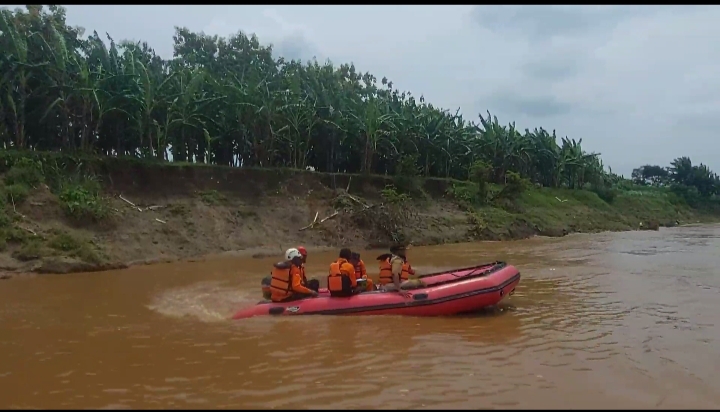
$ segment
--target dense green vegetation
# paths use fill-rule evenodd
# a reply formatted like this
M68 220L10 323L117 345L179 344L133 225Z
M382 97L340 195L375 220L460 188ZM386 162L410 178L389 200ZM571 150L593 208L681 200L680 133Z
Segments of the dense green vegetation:
M393 81L360 72L351 64L290 61L274 57L271 46L262 46L257 38L240 33L226 39L176 28L173 59L163 60L145 43L117 42L107 34L108 46L96 31L84 38L84 29L67 26L63 7L26 6L26 10L0 11L0 70L0 141L5 149L76 152L245 167L287 167L332 172L420 175L478 181L482 200L488 183L513 183L511 190L520 190L527 181L547 187L591 188L607 201L612 201L615 188L632 183L604 169L598 154L583 151L580 140L561 138L542 128L520 131L513 124L502 125L489 113L479 116L477 123L465 119L460 114L439 108L393 86ZM707 199L717 194L718 177L704 166L693 167L687 158L676 159L668 176L653 183L673 185L679 194Z
M689 157L681 157L674 160L669 168L656 165L645 165L633 170L632 175L632 182L637 185L645 186L666 187L682 197L692 206L702 206L715 203L717 196L720 192L720 178L705 165L693 165Z

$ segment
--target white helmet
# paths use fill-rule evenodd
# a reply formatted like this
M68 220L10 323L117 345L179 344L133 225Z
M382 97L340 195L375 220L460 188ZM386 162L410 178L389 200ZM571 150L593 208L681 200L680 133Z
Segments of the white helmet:
M302 257L301 253L295 248L289 248L285 253L285 259L289 261L297 257Z

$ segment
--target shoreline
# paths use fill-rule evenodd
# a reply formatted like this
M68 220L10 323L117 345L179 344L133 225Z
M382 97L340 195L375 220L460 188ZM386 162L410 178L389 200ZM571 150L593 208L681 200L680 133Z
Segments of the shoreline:
M229 258L262 259L280 255L282 251L273 251L268 247L255 247L244 249L216 252L196 256L176 257L159 257L121 262L104 263L95 265L80 262L66 266L68 270L60 272L44 271L0 271L0 280L7 280L15 278L25 278L46 275L57 275L87 273L98 273L112 271L121 271L137 266L149 266L161 264L179 264L218 258ZM556 238L577 235L592 235L605 233L638 232L657 231L652 230L628 229L630 230L610 230L579 232L575 232L560 236L533 235L528 237L503 240L477 240L462 242L413 244L413 247L422 247L452 244L483 242L511 242L535 238ZM666 229L711 225L720 223L720 219L713 221L697 222L680 224L670 227L662 227ZM321 246L305 245L314 252L327 252L338 248L331 246ZM373 250L362 247L357 247L362 250Z

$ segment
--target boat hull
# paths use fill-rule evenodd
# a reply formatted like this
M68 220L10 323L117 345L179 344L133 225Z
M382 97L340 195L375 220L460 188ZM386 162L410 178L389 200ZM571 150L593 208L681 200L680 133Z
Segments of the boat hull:
M335 315L394 315L417 316L446 316L475 311L488 306L496 305L506 297L513 293L520 280L520 272L513 266L498 261L489 264L420 276L426 287L408 290L403 293L379 291L367 292L349 297L331 297L323 290L319 297L279 303L266 301L239 311L232 318L241 319L259 316Z

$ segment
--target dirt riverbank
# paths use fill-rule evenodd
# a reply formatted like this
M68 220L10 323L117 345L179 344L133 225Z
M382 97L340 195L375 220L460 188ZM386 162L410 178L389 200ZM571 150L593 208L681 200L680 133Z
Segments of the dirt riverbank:
M177 164L146 164L107 159L98 161L93 170L92 181L98 184L98 193L83 189L83 178L74 179L76 186L57 184L58 178L50 179L47 165L39 168L42 172L28 182L18 178L29 174L6 169L3 173L4 204L0 224L0 273L59 273L106 270L141 263L187 259L205 255L227 252L257 255L280 254L285 248L301 244L307 247L382 247L398 237L418 245L425 245L482 240L513 240L537 235L560 236L570 233L633 229L699 222L712 221L714 217L691 209L661 192L620 192L609 204L590 191L561 189L530 188L509 205L469 206L458 200L457 188L469 183L442 179L419 180L416 190L401 195L391 177L323 174L305 171L245 169Z

